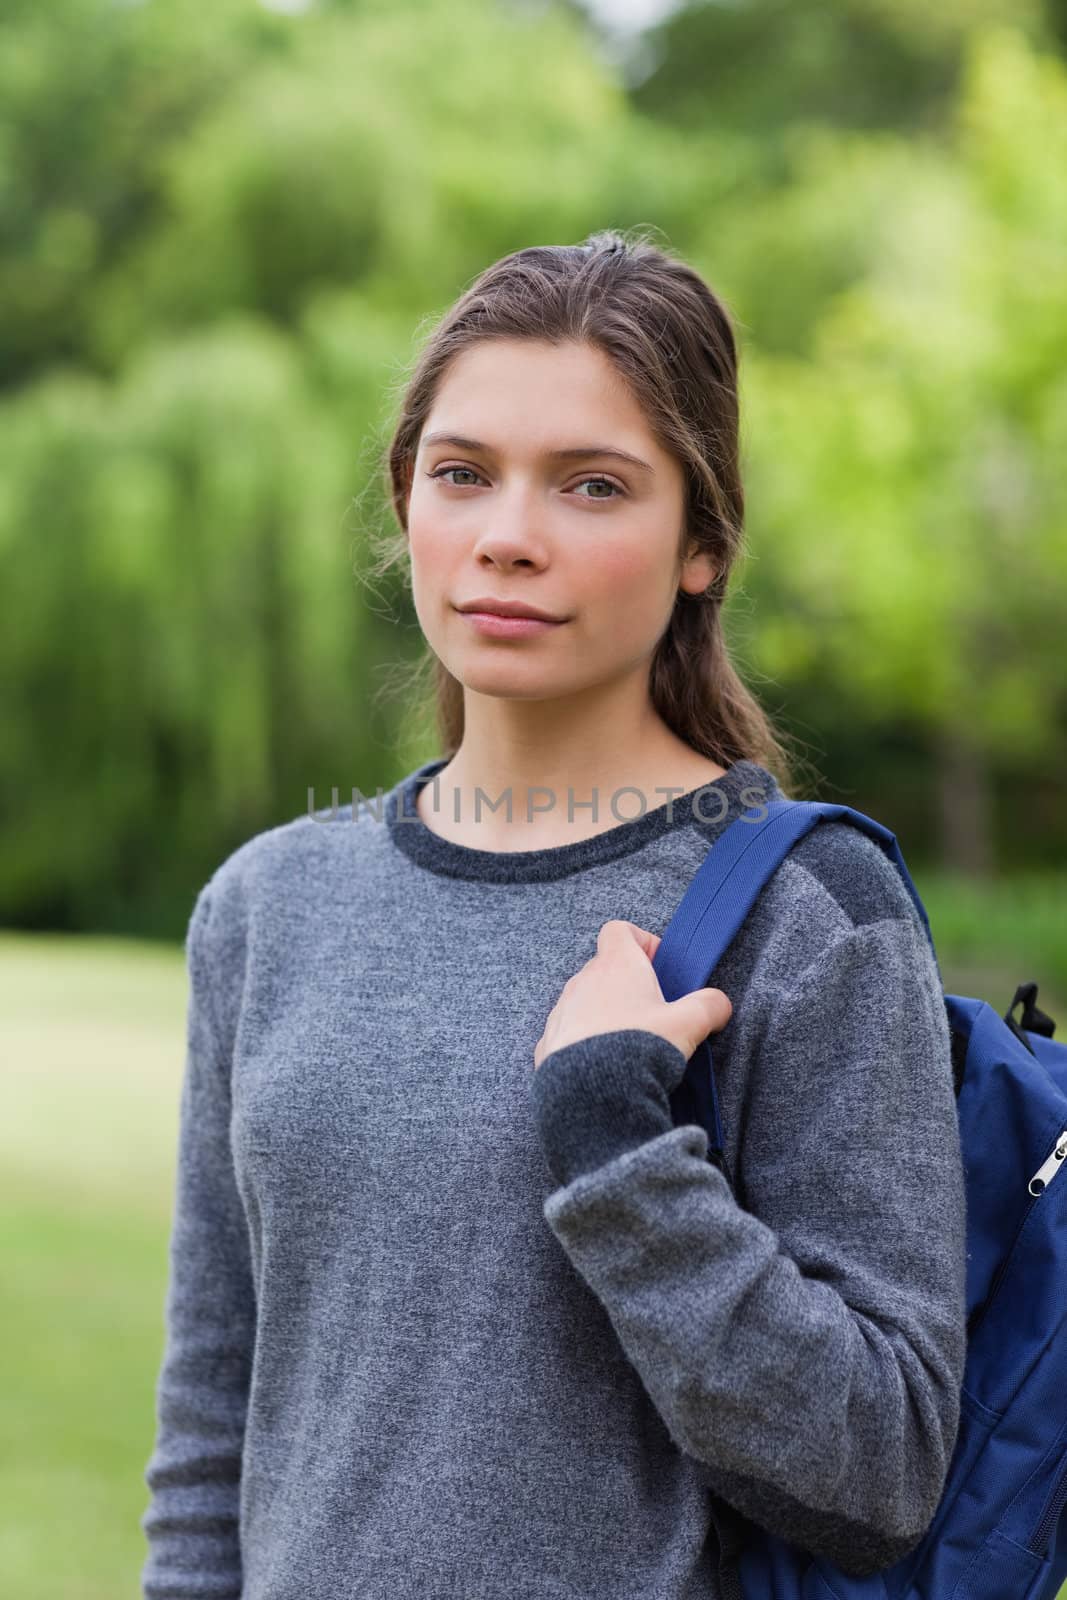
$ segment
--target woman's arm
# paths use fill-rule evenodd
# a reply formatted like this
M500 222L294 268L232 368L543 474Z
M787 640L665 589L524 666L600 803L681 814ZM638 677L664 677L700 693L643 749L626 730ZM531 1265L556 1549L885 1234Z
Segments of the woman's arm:
M150 1549L141 1580L146 1600L181 1600L210 1595L216 1600L239 1600L242 1581L239 1529L240 1469L255 1322L255 1307L246 1222L234 1178L229 1132L230 1100L228 1067L213 1011L211 933L211 884L200 891L185 941L190 987L185 1071L181 1099L177 1176L165 1318L165 1348L156 1393L157 1435L144 1476L152 1497L141 1521Z
M858 1576L890 1565L920 1543L941 1497L956 1438L965 1353L965 1189L943 993L925 935L914 915L888 917L837 931L820 955L786 986L777 985L750 1072L738 1164L747 1209L738 1204L722 1174L706 1162L707 1136L693 1124L673 1129L667 1096L684 1074L686 1056L650 1030L623 1029L580 1040L548 1055L533 1078L532 1100L549 1167L560 1186L547 1198L543 1214L570 1260L605 1307L624 1349L680 1448L704 1464L713 1491L760 1526Z

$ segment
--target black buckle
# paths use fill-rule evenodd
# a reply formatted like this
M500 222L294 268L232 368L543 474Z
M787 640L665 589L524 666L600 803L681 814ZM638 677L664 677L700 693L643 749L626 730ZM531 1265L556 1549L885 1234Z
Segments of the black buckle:
M1018 985L1012 1001L1004 1014L1003 1019L1013 1033L1031 1053L1035 1053L1032 1045L1026 1035L1028 1031L1044 1037L1053 1038L1056 1022L1036 1005L1038 986L1036 982L1031 981ZM1021 1018L1017 1024L1012 1014L1016 1006L1021 1003L1023 1007Z

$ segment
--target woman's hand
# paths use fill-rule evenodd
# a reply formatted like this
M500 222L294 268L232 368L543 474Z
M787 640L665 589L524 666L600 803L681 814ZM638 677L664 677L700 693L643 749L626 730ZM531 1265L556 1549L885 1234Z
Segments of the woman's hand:
M732 1004L721 990L704 986L672 1002L665 1001L652 963L661 938L629 921L614 919L603 924L598 935L596 954L565 984L533 1052L535 1072L547 1055L566 1045L597 1034L624 1029L643 1029L657 1034L676 1045L688 1060L706 1035L724 1028L732 1013Z

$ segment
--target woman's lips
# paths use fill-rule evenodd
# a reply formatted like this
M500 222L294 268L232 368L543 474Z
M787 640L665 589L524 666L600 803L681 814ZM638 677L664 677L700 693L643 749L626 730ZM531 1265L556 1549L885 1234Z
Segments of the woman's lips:
M466 619L483 635L502 638L523 637L548 631L565 624L561 622L547 621L528 617L508 616L487 612L458 612L460 616Z

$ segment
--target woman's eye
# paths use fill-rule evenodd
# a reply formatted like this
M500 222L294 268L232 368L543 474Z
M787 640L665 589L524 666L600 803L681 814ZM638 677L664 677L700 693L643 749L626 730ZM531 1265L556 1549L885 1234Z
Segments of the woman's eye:
M479 476L473 469L462 467L447 467L438 469L429 473L428 476L435 479L440 478L446 478L448 474L457 472L462 473L467 473L476 478Z
M620 487L611 480L604 478L588 478L578 485L579 489L584 484L589 484L599 488L607 488L614 492L609 495L598 494L585 497L598 500L607 500L620 496L623 492Z

